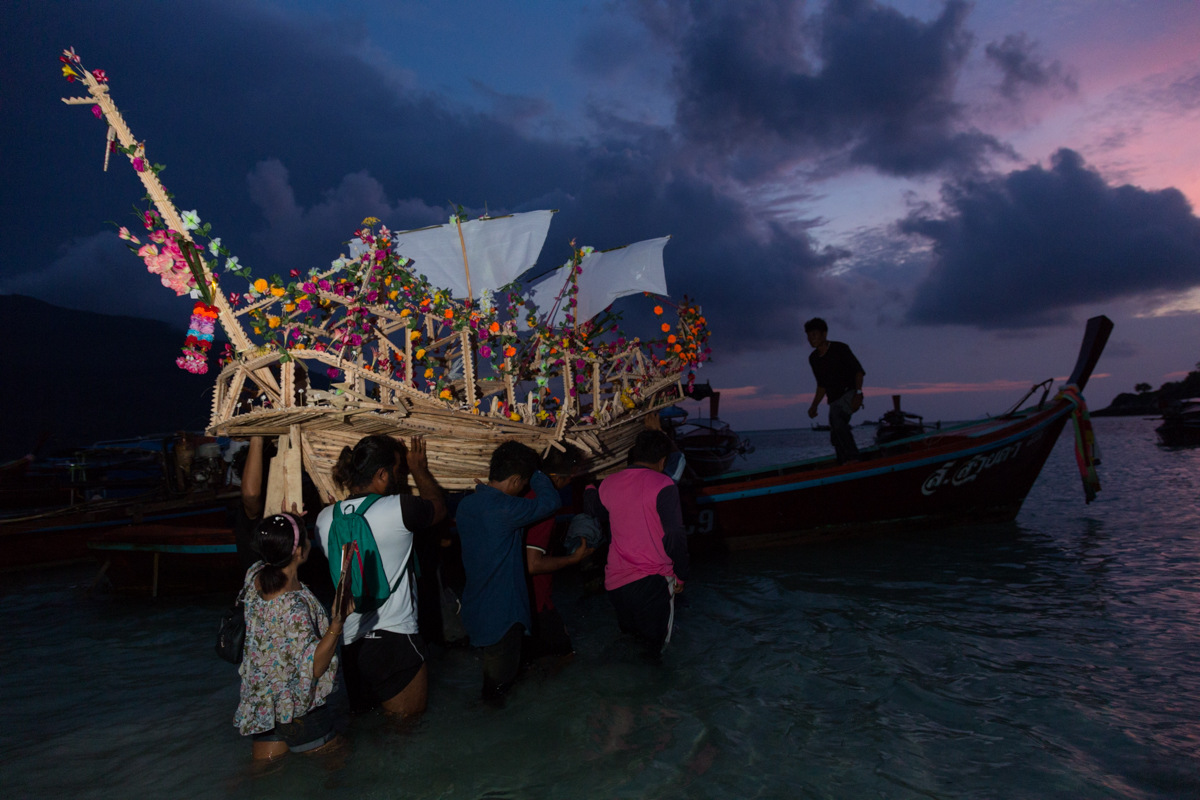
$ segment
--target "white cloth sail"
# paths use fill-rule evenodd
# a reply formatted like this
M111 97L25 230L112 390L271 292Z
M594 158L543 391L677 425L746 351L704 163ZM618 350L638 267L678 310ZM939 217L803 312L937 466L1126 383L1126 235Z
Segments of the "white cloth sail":
M485 289L495 290L511 282L535 264L546 239L553 211L543 210L493 218L476 219L461 223L474 297L479 298ZM394 248L401 255L414 260L412 268L417 275L425 275L434 287L449 289L456 298L467 298L467 282L458 230L454 223L395 234Z
M581 259L582 272L579 276L576 315L578 322L589 321L618 298L643 292L668 296L663 263L663 250L670 236L640 242L605 252L594 251ZM539 308L539 316L549 312L569 277L569 263L535 281L529 288L529 294ZM565 294L551 324L561 324L566 310Z

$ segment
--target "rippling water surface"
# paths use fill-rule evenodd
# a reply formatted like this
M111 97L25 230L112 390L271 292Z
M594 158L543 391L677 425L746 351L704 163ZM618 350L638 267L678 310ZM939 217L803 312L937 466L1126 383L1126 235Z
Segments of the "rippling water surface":
M230 725L237 696L237 671L212 655L212 637L223 598L150 600L85 595L89 569L6 578L0 605L5 633L0 654L0 761L4 796L137 797L601 798L644 797L1192 797L1200 794L1200 618L1197 593L1200 450L1164 450L1154 444L1153 423L1136 418L1096 420L1104 461L1100 499L1085 507L1067 432L1058 445L1015 524L950 530L898 540L743 553L695 568L664 667L645 665L620 640L607 599L564 585L558 600L580 652L560 673L530 675L501 711L478 705L478 664L468 651L435 652L429 711L417 724L399 728L377 713L353 719L345 747L332 757L292 756L262 772L249 767L249 748ZM795 431L754 433L756 464L821 454L828 435Z

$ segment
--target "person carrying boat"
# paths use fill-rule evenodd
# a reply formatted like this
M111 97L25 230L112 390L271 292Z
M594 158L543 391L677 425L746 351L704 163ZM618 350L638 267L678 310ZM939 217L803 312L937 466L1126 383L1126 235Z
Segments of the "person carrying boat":
M689 572L689 557L678 487L663 471L673 446L666 434L660 430L645 430L639 434L630 453L630 466L602 481L598 491L589 491L584 509L611 527L611 542L605 572L605 587L616 612L620 629L644 643L653 657L659 657L670 640L674 619L674 595L682 591Z
M478 483L475 493L462 500L456 511L456 523L461 542L466 581L462 598L462 619L472 645L482 649L483 699L490 703L499 703L520 672L524 637L533 630L526 580L525 527L549 515L561 507L561 498L551 479L539 470L541 459L535 451L517 441L508 441L497 447L490 457L488 481ZM537 496L522 497L528 485Z
M846 343L827 340L828 325L822 318L812 318L804 326L809 343L815 349L809 356L809 362L817 383L817 388L807 416L816 418L821 399L828 398L830 437L839 464L857 462L859 454L851 429L851 416L863 406L862 388L865 371Z
M527 528L525 544L526 567L528 572L533 626L531 648L531 659L546 656L567 656L574 652L566 626L554 605L552 595L554 573L569 566L578 564L594 551L587 541L580 541L575 551L569 554L557 556L551 554L553 536L556 524L556 516L552 514ZM566 444L563 451L552 448L543 463L543 469L562 498L562 491L571 483L579 457L579 450ZM536 499L536 492L531 489L524 497Z
M432 526L447 515L442 491L429 471L424 440L414 436L407 447L390 436L378 435L361 438L354 448L344 447L332 472L333 480L350 496L320 511L316 525L321 548L328 554L331 540L339 542L344 532L341 526L359 522L348 517L359 514L370 532L353 539L361 552L351 568L359 570L365 587L372 570L382 568L382 574L372 587L383 589L370 602L347 616L343 638L344 677L352 709L361 711L380 704L387 713L405 716L424 713L428 694L428 649L418 630L413 535ZM404 464L421 496L405 495ZM342 561L340 554L328 559L340 572Z
M240 698L234 721L241 734L252 738L252 757L257 760L270 759L292 752L317 751L335 738L333 717L325 703L334 686L337 667L336 644L343 627L346 608L335 608L331 620L319 602L297 576L298 569L312 551L302 520L290 513L266 517L255 530L253 548L260 558L247 572L242 593L246 630L243 656L239 670L241 677Z

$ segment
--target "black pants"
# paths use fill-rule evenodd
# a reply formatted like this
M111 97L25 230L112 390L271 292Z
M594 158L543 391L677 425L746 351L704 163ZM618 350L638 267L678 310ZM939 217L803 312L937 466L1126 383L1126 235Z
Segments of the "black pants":
M851 428L852 404L854 392L848 392L829 405L828 417L829 421L831 442L834 446L838 464L859 458L859 452Z
M534 627L530 651L530 658L535 659L547 656L566 656L575 652L565 625L557 610L553 606L536 612L533 621Z
M515 680L521 667L524 635L525 627L520 623L514 623L498 642L481 648L483 673L483 699L495 699L504 694Z
M646 645L652 654L661 653L669 637L673 621L673 591L666 577L659 575L651 575L607 592L615 609L619 626L622 632L632 635Z

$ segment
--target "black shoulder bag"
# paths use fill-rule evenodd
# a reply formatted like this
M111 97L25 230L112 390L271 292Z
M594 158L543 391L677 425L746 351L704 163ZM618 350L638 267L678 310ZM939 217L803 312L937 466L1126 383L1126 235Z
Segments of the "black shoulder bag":
M235 665L242 661L246 634L245 607L240 592L234 605L224 612L221 619L216 644L216 651L219 657Z

